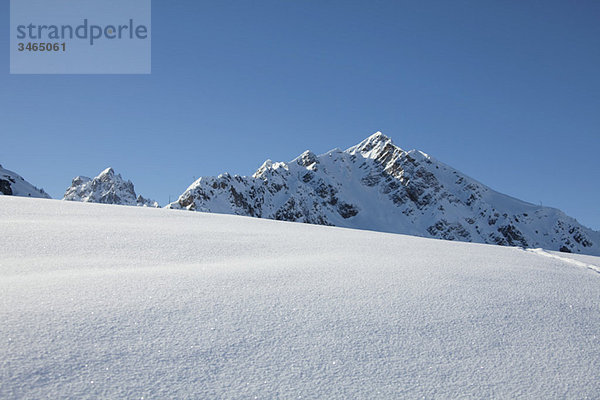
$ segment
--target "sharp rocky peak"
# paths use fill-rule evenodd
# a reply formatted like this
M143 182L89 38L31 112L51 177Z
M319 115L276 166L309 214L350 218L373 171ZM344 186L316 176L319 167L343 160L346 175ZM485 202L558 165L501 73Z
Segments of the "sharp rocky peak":
M112 167L108 167L102 171L99 175L99 176L108 175L114 175L115 173L114 169Z
M261 178L265 177L268 173L275 172L281 170L288 171L288 164L284 162L274 162L268 158L258 169L252 176L254 178Z
M299 165L305 167L309 167L312 165L317 164L319 163L317 155L309 150L304 151L299 157L292 161L295 162Z
M109 167L104 170L98 175L98 178L107 178L111 179L115 177L115 172L113 168L111 167ZM121 178L120 174L116 176L119 178Z
M347 149L346 152L350 154L359 154L365 158L380 159L388 158L393 154L406 153L402 149L393 143L392 139L380 132L376 132L358 144Z
M116 174L113 168L109 167L102 171L99 175L92 179L84 176L79 176L73 179L71 186L67 189L64 196L63 200L110 204L137 206L159 207L158 202L137 195L132 182L128 180L124 180L120 174Z

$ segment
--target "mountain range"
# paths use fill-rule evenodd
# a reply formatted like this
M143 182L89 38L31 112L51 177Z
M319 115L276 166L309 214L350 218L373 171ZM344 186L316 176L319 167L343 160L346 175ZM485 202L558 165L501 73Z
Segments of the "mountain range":
M346 150L335 149L319 156L307 150L291 162L265 161L252 176L231 175L226 173L213 177L202 177L192 183L178 199L165 207L172 209L230 214L287 221L405 234L431 238L511 246L542 248L566 252L600 255L600 233L584 226L558 209L533 204L499 193L425 153L415 150L406 151L395 145L389 137L378 132ZM76 176L64 196L64 200L151 207L159 207L158 202L136 195L132 181L126 181L110 167L94 178ZM14 173L0 169L0 193L49 198L47 194L31 185Z

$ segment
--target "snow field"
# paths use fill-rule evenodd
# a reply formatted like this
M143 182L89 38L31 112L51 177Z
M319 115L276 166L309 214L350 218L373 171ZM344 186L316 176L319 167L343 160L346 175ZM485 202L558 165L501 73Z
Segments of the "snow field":
M0 197L0 298L0 398L436 398L596 398L600 396L600 274L569 262L518 249L223 215L18 198ZM585 257L585 264L600 266L600 257Z

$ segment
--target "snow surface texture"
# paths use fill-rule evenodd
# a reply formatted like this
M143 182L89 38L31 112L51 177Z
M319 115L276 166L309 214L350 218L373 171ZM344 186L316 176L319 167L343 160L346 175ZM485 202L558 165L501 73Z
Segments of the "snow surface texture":
M568 263L584 268L587 268L600 274L600 266L595 265L586 263L572 258L566 257L548 252L542 249L527 249L528 251L544 256L561 260Z
M92 179L87 177L81 176L74 178L71 185L67 190L64 196L64 200L75 201L109 204L150 207L159 207L159 204L155 201L136 195L132 181L125 181L120 174L116 174L112 168L107 168L96 177Z
M5 169L0 164L0 195L9 195L25 197L42 198L50 199L50 197L43 189L39 189L28 182L26 180L16 173Z
M420 151L405 151L393 144L390 138L378 132L359 144L344 151L336 149L319 156L308 151L289 163L266 161L251 178L225 174L215 177L202 177L191 185L169 208L252 216L273 219L399 233L452 240L524 247L538 247L566 252L600 255L600 233L583 226L557 209L530 204L497 192Z
M121 398L126 399L205 398L494 398L579 399L600 397L600 274L577 265L516 248L429 239L400 235L224 215L7 197L0 198L0 229L2 233L0 335L0 398ZM585 264L600 265L600 257L585 257Z

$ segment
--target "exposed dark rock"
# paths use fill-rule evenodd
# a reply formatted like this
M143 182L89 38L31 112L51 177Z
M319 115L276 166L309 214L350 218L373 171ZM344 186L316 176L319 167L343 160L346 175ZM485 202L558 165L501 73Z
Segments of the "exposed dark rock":
M12 195L13 193L11 187L11 182L8 180L0 179L0 193L2 193L4 195Z
M357 215L358 214L358 210L354 205L346 203L340 203L338 206L338 211L341 216L346 219Z
M498 228L498 232L500 232L505 238L508 245L513 246L518 246L527 247L528 245L526 240L522 233L513 225L507 225Z

